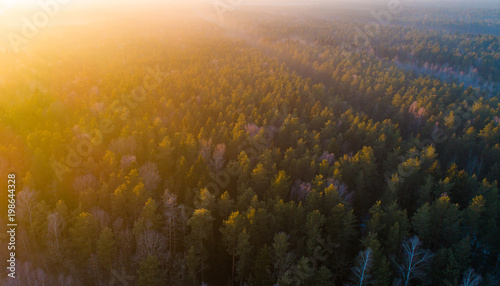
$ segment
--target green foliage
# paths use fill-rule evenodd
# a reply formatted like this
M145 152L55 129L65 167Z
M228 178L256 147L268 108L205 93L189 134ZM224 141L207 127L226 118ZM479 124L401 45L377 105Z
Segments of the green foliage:
M452 250L448 248L441 248L436 254L433 260L432 266L433 272L433 277L436 285L441 285L445 283L445 281L455 281L459 276L459 265L453 254Z
M274 16L234 9L226 26L237 25L238 33L227 32L227 27L189 17L168 17L152 8L144 22L115 19L73 26L52 25L21 54L0 53L0 174L17 173L16 210L20 285L106 284L114 278L113 270L138 269L132 285L346 285L359 252L371 249L373 286L387 286L398 282L442 285L448 281L459 281L474 268L488 286L496 284L500 249L500 198L497 183L500 173L500 108L496 83L500 78L499 9L464 9L461 3L451 9L418 4L393 17L390 25L380 25L368 48L357 45L368 15L358 9L337 6L334 14L327 6L300 7L300 16L287 8ZM401 266L408 261L400 250L417 234L418 248L436 253L430 268L405 281Z
M161 278L160 271L160 266L157 256L150 255L139 263L139 268L137 272L139 276L137 281L137 285L148 286L163 285Z
M96 243L96 251L99 258L100 263L110 272L113 268L113 259L115 255L116 251L116 246L114 234L110 228L107 227L102 230Z

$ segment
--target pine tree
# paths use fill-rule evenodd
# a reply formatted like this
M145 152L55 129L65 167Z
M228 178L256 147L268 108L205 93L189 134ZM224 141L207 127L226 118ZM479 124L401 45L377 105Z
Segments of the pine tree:
M372 269L374 281L373 284L377 286L386 286L390 285L392 275L391 270L391 266L389 261L384 253L380 243L377 238L377 234L371 232L361 241L364 247L372 249L373 253L373 265Z
M249 257L252 249L250 242L250 236L246 229L242 229L244 230L239 234L236 248L235 255L237 259L236 268L236 272L239 277L240 285L243 285L245 278L249 271L250 261Z
M163 285L161 278L161 273L160 264L157 257L153 255L149 255L139 263L138 275L137 286L159 286Z
M266 244L259 250L253 266L253 270L254 276L253 276L251 285L272 286L274 283L272 275L273 261L273 254L271 249Z
M75 252L75 258L79 266L80 265L86 264L94 248L93 246L97 237L98 232L98 228L97 224L93 218L89 213L83 212L76 217L74 225L70 230L71 238L72 242L72 246Z
M307 247L308 253L313 253L316 247L322 239L322 233L326 218L317 210L310 212L307 216L306 231L307 237L307 241L306 245Z
M285 171L281 169L275 177L267 194L267 198L270 199L287 199L291 185L291 181L289 176L287 176Z
M190 270L195 273L201 272L201 277L202 283L204 280L204 274L206 267L207 269L206 260L208 255L206 247L208 241L211 237L212 229L212 222L214 219L212 216L210 211L205 209L196 209L195 211L187 223L188 226L191 227L190 240L191 246L194 253L198 258L200 262L191 266L196 268ZM197 277L193 277L194 280Z
M432 276L435 282L435 285L442 285L446 283L446 281L450 282L453 281L458 280L459 276L459 265L455 258L451 249L447 248L441 248L435 255L432 262Z
M116 246L115 239L113 232L110 228L106 227L101 232L97 241L96 246L97 254L100 262L103 267L109 271L112 271L113 267L113 259L115 255L116 250Z
M295 259L292 253L288 252L289 244L287 236L285 232L281 232L274 235L273 245L273 249L275 257L273 276L279 285L291 285L293 281L293 264Z
M227 218L232 212L234 210L235 204L234 200L230 197L229 193L227 191L222 194L217 202L217 208L219 216L223 218Z
M244 219L241 214L237 211L231 214L228 219L223 221L223 225L219 228L226 246L226 251L231 255L232 259L232 266L231 285L233 285L235 280L234 279L235 273L236 259L236 255L238 242L238 238L240 234L244 227Z
M158 208L155 201L151 197L145 203L142 209L140 216L134 224L134 233L137 238L146 230L151 230L160 231L160 224L162 219L161 215L158 211Z

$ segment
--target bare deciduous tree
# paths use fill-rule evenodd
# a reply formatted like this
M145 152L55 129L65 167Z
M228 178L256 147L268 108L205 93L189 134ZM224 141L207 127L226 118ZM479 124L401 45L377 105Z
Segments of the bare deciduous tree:
M137 146L137 145L134 138L129 136L130 137L122 137L112 140L109 146L110 151L111 151L116 154L121 156L133 154Z
M57 285L64 286L71 286L78 285L71 275L66 276L63 274L59 274L58 278L57 280L59 284Z
M224 157L226 149L226 148L225 144L217 144L214 149L211 160L210 161L210 166L213 172L216 173L222 170L223 167L225 162Z
M176 229L177 220L179 213L177 203L177 196L166 189L163 196L163 201L165 209L164 213L166 218L166 229L167 237L169 245L169 251L174 254L175 250L176 234L175 228Z
M290 195L292 198L300 201L305 199L307 195L311 192L312 188L312 187L311 183L307 182L303 182L300 180L296 180L293 185L290 192Z
M367 248L366 250L360 252L357 257L356 262L356 266L352 268L353 275L351 283L346 285L355 286L360 286L369 285L374 281L371 281L371 270L373 262L373 254L371 248Z
M119 218L116 218L113 222L112 226L113 232L117 233L122 229L123 223L124 223L122 218L118 217Z
M131 258L133 254L134 244L134 236L131 230L124 227L124 229L119 231L114 230L114 233L116 233L116 248L118 251L118 258L117 265L124 267L128 267L131 265L131 261L130 256Z
M150 255L157 256L160 260L160 258L164 258L166 250L166 240L164 236L157 232L153 230L147 230L142 233L137 241L136 261L141 261Z
M128 169L132 164L137 162L136 157L137 156L129 155L123 155L120 161L120 168L123 169Z
M90 174L85 175L76 177L73 183L74 188L77 192L81 192L85 191L89 189L94 189L97 185L98 182L95 176L91 174Z
M413 237L404 241L402 245L402 257L400 263L394 261L396 265L401 278L401 282L404 286L408 286L411 280L416 279L422 279L425 275L425 269L431 261L433 254L429 250L421 248L421 242L417 236L413 236Z
M330 165L334 163L335 161L335 155L332 153L327 152L329 151L324 151L322 155L320 156L319 161L322 162L323 160L327 160L328 164Z
M139 168L139 175L143 180L143 181L147 194L150 195L155 191L161 181L161 178L156 164L151 162L146 162L144 165Z
M253 137L259 133L262 127L259 127L253 123L249 123L245 125L245 129L248 134L252 137Z
M211 155L212 151L212 141L210 138L209 140L201 139L200 142L200 149L199 153L200 155L204 160L204 161L208 163L210 160Z
M187 272L186 262L186 258L184 254L183 253L179 253L174 255L170 255L169 257L171 257L170 262L168 265L171 265L172 270L171 273L170 285L176 285L180 286L183 285L183 281L185 281L186 272Z
M87 273L94 281L97 285L101 285L102 283L102 273L101 268L99 264L98 256L96 254L92 253L88 261L87 268Z
M93 218L94 217L96 219L99 224L99 231L100 231L109 225L110 221L111 221L111 217L107 212L102 209L98 207L94 207L90 212Z
M32 216L34 209L35 211L37 193L32 189L28 187L25 187L18 195L18 205L17 205L19 212L20 217L25 218L31 225L32 221Z
M16 279L9 279L12 284L8 283L5 285L26 285L41 286L50 285L47 274L40 268L34 268L31 262L27 261L23 261L25 262L20 262L18 268L17 266L18 272L16 275Z
M104 106L105 106L103 102L97 102L93 104L90 109L94 115L98 116L104 112Z
M177 285L175 281L184 281L182 279L186 271L185 258L182 252L178 254L179 245L183 243L184 239L182 235L182 231L185 226L185 220L183 220L183 210L178 205L177 200L177 196L169 191L166 188L163 196L164 212L166 220L165 231L168 250L166 252L166 262L168 272L167 274L169 285Z
M462 286L478 286L482 281L482 277L478 274L471 268L469 268L464 274L462 281Z
M226 145L224 143L218 144L214 147L213 147L211 139L207 140L202 139L200 142L200 149L199 153L207 165L208 165L212 172L216 173L220 171L223 167L225 162L224 157L226 149Z
M326 186L328 187L332 185L336 188L336 190L340 197L346 201L347 202L352 204L354 195L353 192L349 191L347 185L338 181L338 180L333 179L329 178L328 177Z
M59 258L63 257L62 256L61 235L65 227L65 223L63 218L59 213L55 212L48 215L47 220L47 224L49 240L52 241L56 252L55 255Z

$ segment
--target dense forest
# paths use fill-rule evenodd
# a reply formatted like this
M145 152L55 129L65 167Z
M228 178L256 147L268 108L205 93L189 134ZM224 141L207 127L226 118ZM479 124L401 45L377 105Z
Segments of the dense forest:
M500 285L500 99L500 9L477 9L409 8L392 16L391 25L379 24L374 32L366 29L370 15L358 9L310 6L297 8L233 9L219 17L188 8L183 17L175 11L140 11L134 16L112 15L105 21L49 26L17 52L4 50L0 54L0 174L7 184L8 173L16 175L16 279L8 277L7 193L2 198L0 210L2 285L377 285Z

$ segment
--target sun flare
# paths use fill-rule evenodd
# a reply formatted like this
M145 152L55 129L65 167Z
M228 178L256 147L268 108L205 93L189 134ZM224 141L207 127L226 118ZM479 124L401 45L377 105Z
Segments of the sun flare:
M500 0L0 0L0 269L0 285L105 285L170 286L373 285L497 285L500 280L500 98Z

